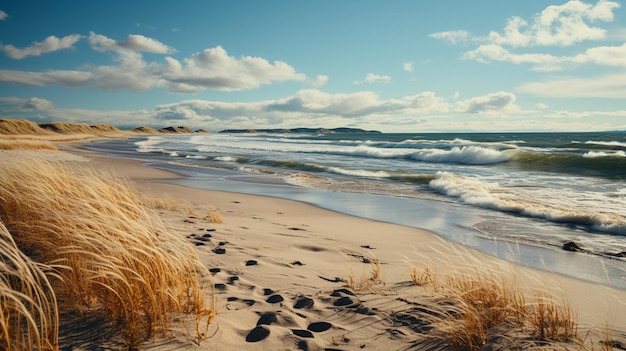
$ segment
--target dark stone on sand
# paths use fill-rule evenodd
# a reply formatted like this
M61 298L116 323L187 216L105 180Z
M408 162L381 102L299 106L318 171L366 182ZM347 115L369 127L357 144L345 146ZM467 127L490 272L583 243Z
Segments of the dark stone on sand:
M248 266L253 266L258 264L259 263L255 260L250 260L246 261L245 265Z
M307 338L314 338L313 334L309 331L308 330L296 329L292 329L293 334L300 337Z
M314 300L310 298L306 297L303 297L296 301L294 308L299 309L307 308L311 308L314 304Z
M313 332L323 332L329 330L332 326L332 324L327 322L313 322L315 323L311 323L307 328L309 330Z
M284 299L281 295L275 294L277 295L273 295L269 296L266 302L274 304L274 303L278 303L284 301Z
M210 267L209 272L213 274L217 274L217 273L221 272L221 269L219 268L211 268Z
M249 342L257 342L262 340L268 337L270 333L270 330L262 326L257 326L249 332L249 333L246 337L246 341Z
M205 246L206 244L204 242L200 241L196 242L195 241L195 246Z
M211 238L212 236L211 234L207 233L206 233L201 236L204 238Z
M214 286L216 290L226 290L226 285L222 283L216 283Z
M232 276L228 278L228 282L231 284L232 284L236 281L240 279L239 278L238 276Z
M217 254L224 254L226 253L226 249L221 247L218 247L214 249L214 253Z
M583 250L583 248L581 244L576 242L570 241L564 244L562 248L563 250L573 252L578 252Z
M264 288L263 291L265 296L270 295L274 293L274 290L273 290L269 288Z
M620 252L618 253L617 253L613 255L614 257L625 258L626 256L626 252Z
M341 288L343 289L337 289L332 292L330 296L335 297L341 297L344 295L355 296L355 294L349 290L347 289Z
M277 317L276 313L269 312L267 313L262 314L257 322L257 326L262 325L270 325L277 321Z
M338 299L332 304L335 306L347 306L353 304L354 302L353 300L347 297L342 297Z

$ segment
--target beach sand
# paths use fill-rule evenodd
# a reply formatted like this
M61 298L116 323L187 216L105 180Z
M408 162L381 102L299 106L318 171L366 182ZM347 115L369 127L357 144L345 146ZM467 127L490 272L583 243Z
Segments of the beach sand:
M46 151L48 155L112 172L117 175L131 179L144 194L178 205L173 210L164 206L158 210L159 219L169 231L190 243L199 259L210 271L217 315L204 340L199 341L183 321L167 333L167 337L144 341L138 349L156 351L179 350L448 350L461 340L470 341L471 349L507 350L514 349L626 349L626 291L586 282L505 262L446 240L429 231L340 214L303 203L275 198L183 187L173 183L182 175L146 167L139 161L102 155L82 149L79 144L57 143L60 152ZM59 338L61 350L124 350L124 343L99 321L76 316L68 321L62 318ZM499 311L487 303L489 298L506 299L502 291L525 297L512 303L522 315L531 310L545 311L520 325L514 323L515 315L508 315L504 324L477 328L464 306L486 306L481 313ZM550 337L550 330L562 327L573 330L574 337ZM220 214L221 224L208 218L215 210ZM531 325L539 319L545 329L539 331ZM545 306L559 306L563 309L551 310Z

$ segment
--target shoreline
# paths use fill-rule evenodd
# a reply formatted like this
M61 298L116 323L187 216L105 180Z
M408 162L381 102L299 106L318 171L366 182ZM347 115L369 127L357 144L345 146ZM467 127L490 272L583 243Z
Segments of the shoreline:
M437 234L426 230L362 218L324 209L307 203L264 196L191 188L167 182L184 179L183 175L146 166L142 161L106 155L72 146L63 150L92 160L94 166L109 169L136 182L143 191L168 198L199 204L214 206L223 216L225 224L215 226L217 239L225 243L228 254L217 256L201 253L200 258L221 271L213 278L224 283L216 283L219 309L218 323L223 334L220 340L230 340L243 333L241 324L253 329L254 322L263 309L241 306L241 301L257 301L254 306L259 305L259 290L267 289L280 292L281 297L317 296L322 291L331 291L341 288L338 278L354 273L358 276L367 266L364 262L374 259L380 261L386 284L380 288L384 295L392 294L394 300L406 294L410 262L420 264L426 262L443 269L455 261L475 260L485 267L501 267L519 277L524 286L541 286L561 292L571 304L582 326L610 328L621 337L626 335L626 290L617 289L553 273L506 262L451 241L442 238ZM375 302L380 298L377 293L367 292L365 297ZM249 268L246 263L253 260L258 263ZM263 304L272 311L278 306ZM232 347L242 347L236 341Z
M562 249L563 242L534 242L534 236L520 236L520 233L540 233L544 231L557 234L564 231L559 224L544 222L536 219L516 216L467 205L418 198L356 192L345 192L295 186L267 175L252 175L226 169L169 163L149 158L141 161L148 167L171 172L182 176L171 182L193 188L250 194L297 201L348 215L427 230L438 236L513 263L626 290L626 262L613 256L581 252L573 253ZM129 157L122 149L112 148L86 147L88 151L124 158ZM490 227L503 235L500 239L482 231L482 226ZM575 239L563 237L564 242ZM133 159L143 159L139 156Z

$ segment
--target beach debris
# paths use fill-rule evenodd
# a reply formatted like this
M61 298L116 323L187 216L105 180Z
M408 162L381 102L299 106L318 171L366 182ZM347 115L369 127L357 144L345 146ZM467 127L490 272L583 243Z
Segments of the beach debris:
M290 263L293 266L302 266L304 265L301 261L297 260Z
M254 260L249 260L245 262L245 266L253 266L258 264L258 261Z
M566 251L574 252L578 252L583 251L583 248L581 244L573 241L568 241L563 245L562 249Z

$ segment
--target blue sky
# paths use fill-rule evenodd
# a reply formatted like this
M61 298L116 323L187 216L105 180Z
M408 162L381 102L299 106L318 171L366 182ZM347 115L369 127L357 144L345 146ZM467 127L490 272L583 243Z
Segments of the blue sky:
M392 132L557 131L584 131L626 129L626 8L618 1L466 0L420 1L231 1L110 1L106 2L22 0L0 3L0 117L26 118L39 123L57 121L93 123L102 122L124 127L183 125L215 131L232 128L357 127Z

